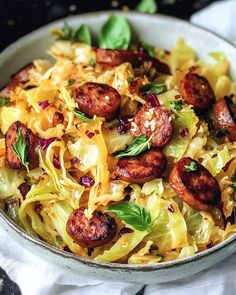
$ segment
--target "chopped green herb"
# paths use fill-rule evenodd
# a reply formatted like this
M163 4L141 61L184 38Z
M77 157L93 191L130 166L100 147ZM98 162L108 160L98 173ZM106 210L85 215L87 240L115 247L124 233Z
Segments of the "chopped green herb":
M106 22L105 22L100 31L98 38L99 47L101 48L118 49L127 49L129 46L131 39L131 30L129 24L126 19L123 15L116 15L112 14Z
M96 64L94 59L92 58L90 58L89 63L90 66L94 66Z
M75 29L71 28L67 22L65 21L63 26L62 31L63 34L58 37L63 40L78 41L86 43L90 45L92 44L91 35L89 28L85 25L82 24L79 28Z
M226 129L228 128L222 128L216 132L216 136L220 138L225 136L229 134L228 130Z
M159 94L163 92L164 92L165 88L165 84L161 83L154 82L150 83L146 85L141 88L141 92L152 93Z
M186 164L185 169L185 171L188 172L193 172L197 170L197 166L195 162L193 161L191 161L188 167Z
M136 204L131 202L125 201L120 203L109 206L107 211L109 212L113 212L115 214L120 218L137 230L141 231L145 231L151 227L151 218L150 214L145 207Z
M72 86L74 84L75 80L73 79L69 79L68 82L68 86Z
M181 110L183 106L183 101L182 100L178 100L176 101L171 101L170 104L173 109L177 110Z
M128 83L132 83L134 81L134 77L128 77L127 80Z
M28 145L26 144L25 139L20 129L16 131L18 138L16 142L13 146L13 149L16 154L20 160L23 165L27 168L29 164L29 162L27 160L28 155L27 150Z
M114 156L119 159L124 157L135 156L143 152L151 147L151 136L148 140L145 134L140 136L136 137L126 149L126 150L116 153Z
M4 96L0 96L0 107L7 105L9 102L9 100Z
M236 189L236 183L232 183L231 186L235 191Z
M155 57L156 56L155 47L146 43L142 43L141 45L144 49L145 50L149 53L150 56Z
M82 112L78 110L74 110L71 112L73 112L75 116L79 118L80 120L84 122L88 122L92 120L91 118L86 117L86 115Z
M156 12L158 8L155 0L141 0L139 4L136 6L135 10L139 12L148 13L154 13Z

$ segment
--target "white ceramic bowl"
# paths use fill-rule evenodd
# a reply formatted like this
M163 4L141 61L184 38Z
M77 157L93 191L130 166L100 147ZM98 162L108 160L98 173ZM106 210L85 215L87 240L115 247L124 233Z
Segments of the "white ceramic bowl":
M156 283L170 281L185 277L191 275L209 267L221 261L236 251L236 235L232 236L222 243L202 252L186 258L168 262L164 262L156 264L133 265L129 265L114 263L105 263L82 258L70 253L58 249L28 234L10 220L4 212L0 211L0 225L17 241L25 248L43 258L62 267L71 269L81 274L99 279L143 283ZM187 22L174 18L161 15L149 15L130 12L126 15L136 35L148 43L168 49L172 48L175 44L178 37L183 36L187 42L195 49L200 58L208 59L208 53L214 51L221 51L225 53L230 62L230 73L232 78L236 81L236 65L235 60L236 52L236 48L232 45L218 36L199 27L194 26ZM15 72L26 64L37 58L46 57L45 52L53 41L53 36L49 33L52 27L64 25L62 20L46 26L29 34L16 42L3 51L0 57L1 86L8 82L10 76ZM96 36L100 26L107 18L111 12L100 12L75 16L67 19L72 26L77 26L83 23L88 25L91 29L94 36Z

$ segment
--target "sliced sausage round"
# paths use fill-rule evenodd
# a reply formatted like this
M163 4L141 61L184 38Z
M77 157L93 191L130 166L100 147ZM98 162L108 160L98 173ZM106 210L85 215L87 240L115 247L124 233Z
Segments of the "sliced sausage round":
M121 50L105 49L97 48L96 53L96 63L108 66L115 67L113 66L118 66L126 62L127 62L131 63L133 67L138 67L142 65L145 61L150 62L151 62L151 66L157 70L157 72L158 72L169 75L170 74L170 70L168 65L162 62L155 58L141 52L136 52L129 50Z
M133 121L131 123L131 134L134 136L146 135L148 139L149 137L153 138L151 140L152 146L158 148L163 148L171 140L173 133L174 128L173 127L172 119L170 115L169 111L168 111L161 107L152 107L150 103L146 103L141 109L134 117Z
M121 102L121 97L117 90L110 86L105 84L87 82L78 88L74 89L73 94L74 98L76 101L80 110L90 117L97 116L104 117L108 121L112 120L118 113Z
M14 169L20 169L24 167L20 159L16 153L13 149L13 147L18 140L18 132L22 132L21 133L24 138L26 146L25 150L26 156L25 154L26 160L29 164L29 169L32 169L38 166L39 162L39 158L38 155L35 150L38 144L38 142L37 138L32 131L28 128L22 123L18 121L15 121L9 128L5 136L6 154L6 160L9 166Z
M184 157L178 161L173 169L170 174L169 181L171 185L175 191L183 200L185 202L192 207L197 210L202 210L204 211L211 210L213 207L218 205L221 199L221 192L220 187L217 181L211 174L207 169L198 162L189 157ZM188 168L192 166L194 168L193 171L189 171Z
M136 157L130 157L119 159L116 165L116 175L121 179L130 183L144 184L144 183L152 180L156 178L161 176L165 169L167 162L166 158L163 152L159 150L152 149Z
M203 77L198 75L199 74L188 72L190 73L186 74L182 82L181 87L181 92L184 99L186 103L193 105L195 110L201 111L202 110L206 110L210 108L215 101L215 95L207 79Z
M215 123L217 129L225 128L227 130L228 136L230 140L235 141L236 139L236 105L233 104L230 98L226 97L215 103L213 107L213 111L216 122L216 125Z
M85 208L79 208L72 212L67 222L67 227L66 225L67 232L72 238L76 242L83 247L89 248L93 248L101 246L107 243L112 240L116 233L117 229L117 225L114 219L107 214L100 211L95 210L92 215L91 219L87 219L84 214Z
M29 78L29 71L34 67L33 63L30 63L20 70L15 74L11 76L11 82L5 86L0 90L0 96L2 96L8 98L10 97L10 92L16 88L20 83L24 83L28 82Z

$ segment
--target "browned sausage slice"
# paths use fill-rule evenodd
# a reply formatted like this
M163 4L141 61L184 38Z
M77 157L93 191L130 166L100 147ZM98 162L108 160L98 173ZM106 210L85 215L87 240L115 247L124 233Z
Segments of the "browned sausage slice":
M217 129L226 128L229 136L230 140L235 141L236 139L236 107L232 102L230 98L226 97L214 104L213 109L214 117L215 115L216 125Z
M5 86L0 90L0 96L2 96L8 98L10 97L10 92L16 88L20 83L24 83L28 82L29 78L29 71L34 67L33 63L31 63L27 65L18 72L11 77L11 82Z
M113 119L116 115L119 109L121 102L121 97L117 90L110 86L105 84L87 82L78 88L74 89L73 94L74 98L76 101L80 110L90 117L97 116L104 117L108 121Z
M22 194L23 197L25 197L30 190L30 186L26 183L28 182L24 182L17 188L19 189L21 194Z
M142 184L149 181L161 176L165 169L167 162L166 158L163 152L159 150L150 150L136 157L130 157L119 159L116 165L116 175L121 179L130 183Z
M156 69L157 71L158 72L169 75L170 74L170 70L167 64L164 63L155 58L145 54L136 52L129 50L121 50L105 49L97 48L96 53L96 63L108 66L115 67L113 66L118 66L126 62L127 62L131 63L133 67L138 67L142 65L145 61L150 62L152 63L152 67Z
M171 172L169 179L170 184L178 195L189 205L195 209L204 211L211 210L213 206L218 205L221 199L221 191L219 185L217 181L211 174L207 169L198 162L194 160L189 157L185 157L179 160ZM196 170L188 172L186 170L191 164L193 161Z
M148 138L152 137L151 142L154 147L158 148L162 148L170 141L173 134L173 129L174 131L173 125L169 111L168 111L161 107L152 107L150 103L146 103L136 115L131 123L131 134L134 136L146 135Z
M89 248L93 248L101 246L107 243L112 240L116 233L117 229L117 225L114 219L107 214L100 211L95 210L92 215L92 219L87 219L84 214L85 208L79 208L72 212L67 222L67 227L66 225L67 232L72 238L76 242L83 247Z
M186 74L182 82L181 87L181 92L184 99L186 103L193 105L195 110L199 110L200 111L209 109L215 101L215 95L207 79L195 73L190 73Z
M24 124L18 121L15 121L9 128L5 136L6 154L6 160L9 166L14 169L20 169L24 167L20 160L18 156L13 149L13 145L17 142L18 138L18 136L17 131L21 131L22 134L25 140L26 146L26 161L29 162L29 169L32 169L38 166L39 162L39 158L38 155L35 150L38 144L38 142L37 138L31 130L27 128Z

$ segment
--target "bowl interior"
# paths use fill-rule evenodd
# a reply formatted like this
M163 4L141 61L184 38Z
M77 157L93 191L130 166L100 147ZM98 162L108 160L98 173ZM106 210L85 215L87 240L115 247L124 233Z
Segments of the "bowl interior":
M230 63L230 74L233 80L236 80L236 64L234 61L236 54L236 49L233 45L216 35L199 27L191 25L190 23L171 17L160 15L149 15L131 12L125 14L133 29L135 38L165 49L171 49L175 44L179 37L183 37L189 45L194 48L199 58L209 60L209 52L219 51L224 53L227 57ZM35 59L50 57L45 53L54 40L50 32L50 28L63 26L63 20L60 20L33 32L22 38L4 50L0 56L0 68L1 76L0 87L5 85L8 81L10 76L23 66ZM53 249L54 253L67 257L72 257L78 261L95 265L102 265L111 268L120 268L139 269L138 265L125 265L114 263L102 263L82 258L70 253L63 252L45 243L40 240L25 233L17 226L12 223L4 213L0 209L0 223L4 223L4 227L19 233L22 231L21 237L39 245L45 249ZM111 12L100 12L75 16L66 18L70 25L74 26L78 26L83 23L89 26L95 39L101 25L107 19ZM171 265L184 263L191 260L198 259L222 248L236 239L236 234L222 243L208 250L196 254L192 257L188 257L183 259L167 262L159 263L155 265L142 265L141 268L154 269L171 266ZM115 13L122 14L119 11Z

